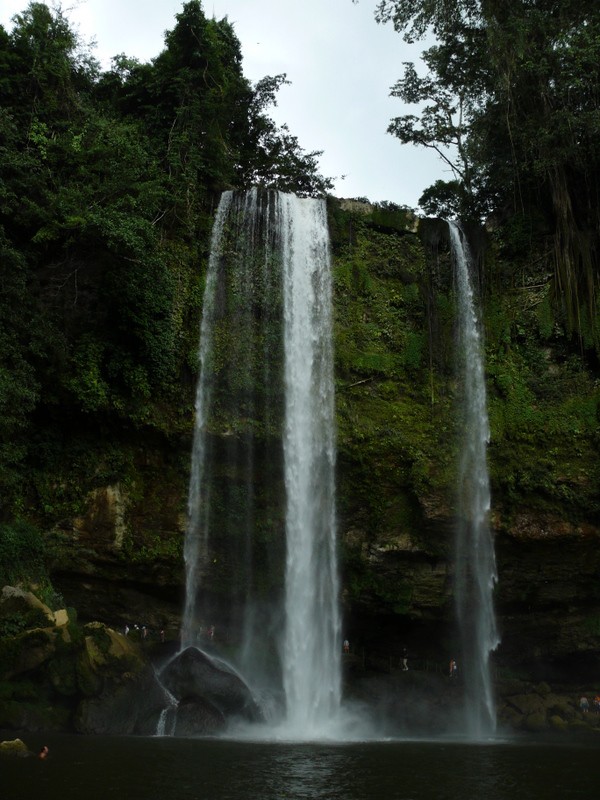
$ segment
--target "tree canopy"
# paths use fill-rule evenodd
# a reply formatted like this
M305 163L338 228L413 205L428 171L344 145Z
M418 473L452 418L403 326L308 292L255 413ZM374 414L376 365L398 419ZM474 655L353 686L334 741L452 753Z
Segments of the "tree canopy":
M549 229L553 238L554 262L554 296L569 328L578 334L584 347L600 347L600 324L598 316L600 229L600 13L584 0L458 0L380 0L375 17L381 22L389 22L411 43L432 32L437 42L422 53L427 72L423 77L410 62L391 92L406 102L424 105L421 113L394 118L388 130L404 142L437 149L453 168L454 180L428 188L421 199L424 209L437 213L479 218L493 215L498 223L522 218L538 230Z
M93 57L82 47L65 14L36 1L15 17L12 31L0 28L0 516L23 490L23 475L33 476L36 453L58 429L84 430L92 419L126 427L174 428L164 417L169 398L180 396L193 368L202 275L214 207L222 190L257 184L311 194L324 194L332 183L319 174L318 153L305 152L288 129L276 126L268 112L286 76L266 77L254 87L243 75L240 43L229 20L207 19L198 0L185 3L165 39L164 50L145 64L120 53L109 70L102 72Z

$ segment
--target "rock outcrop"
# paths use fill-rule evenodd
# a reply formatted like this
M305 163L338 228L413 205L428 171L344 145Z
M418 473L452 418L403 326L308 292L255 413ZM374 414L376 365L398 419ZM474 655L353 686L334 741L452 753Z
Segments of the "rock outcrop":
M32 755L25 743L21 739L17 738L13 740L0 741L0 756L17 757L26 757Z
M224 719L236 718L252 722L262 721L263 717L261 710L254 698L250 689L239 675L226 663L194 647L188 647L174 658L161 672L161 681L165 687L182 705L183 714L180 721L178 712L178 728L190 731L196 721L199 727L194 733L206 733L209 726L213 732L222 728Z

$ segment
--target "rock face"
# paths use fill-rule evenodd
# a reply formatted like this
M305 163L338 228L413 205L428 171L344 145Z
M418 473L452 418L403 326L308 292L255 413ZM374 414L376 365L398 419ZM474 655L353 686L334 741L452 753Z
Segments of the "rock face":
M66 623L66 612L57 612L60 616L60 622L56 621L56 617L54 612L31 592L23 590L19 587L9 586L3 586L0 598L0 617L5 618L17 614L24 617L36 611L40 618L44 618L50 624L62 624Z
M79 704L74 717L74 727L77 732L85 734L126 735L130 734L149 735L156 734L161 711L169 704L167 698L151 667L147 667L137 674L124 674L119 682L109 682L97 696L83 699Z
M262 713L249 688L240 677L230 667L220 660L212 657L195 647L188 647L174 658L161 672L161 682L172 695L180 701L182 714L181 718L178 710L177 729L193 733L215 732L223 727L223 723L226 718L237 718L252 722L262 721Z
M13 619L15 604L26 609L35 609L32 624L41 622L47 626L26 628L13 635L0 638L0 679L7 682L0 703L0 728L32 730L75 730L82 733L154 735L162 709L168 704L168 699L141 647L129 638L99 623L90 623L79 627L66 611L52 612L30 593L4 586L0 608L0 622ZM21 614L21 623L26 623L29 611Z
M396 659L405 645L420 658L445 665L456 647L453 607L455 504L459 386L455 378L454 293L445 222L421 219L416 234L413 216L363 203L328 201L334 264L338 529L345 635L370 658ZM600 672L600 546L599 390L597 361L580 349L552 315L545 288L552 269L544 260L545 242L539 241L540 275L525 275L517 256L514 264L494 241L473 230L470 234L482 294L491 439L488 454L492 493L492 526L495 536L499 578L495 598L502 641L493 662L500 675L514 673L526 680L571 683ZM172 407L162 429L141 427L124 435L111 430L110 454L90 435L104 457L91 481L70 473L66 478L82 509L72 518L62 512L49 531L57 541L51 579L83 620L101 620L108 628L138 622L177 638L184 581L182 552L192 427L191 412ZM234 433L211 432L215 451L223 454L217 479L230 480L236 491L224 492L224 503L238 503L241 520L245 480L225 458L248 439L254 457L265 448L266 432L242 411ZM256 585L273 586L267 575L282 548L284 512L257 507L254 521L261 547L256 563ZM216 603L237 588L227 555L241 549L223 538L222 573L204 587ZM55 675L65 699L83 684L100 691L86 654L70 677ZM52 664L52 638L42 634L30 658ZM257 482L252 495L263 500L265 486ZM235 640L235 634L216 618L217 628ZM185 403L193 404L193 382L190 378Z
M173 735L185 737L203 735L212 735L222 732L226 726L226 717L216 707L207 701L197 697L185 697L180 702L177 708Z

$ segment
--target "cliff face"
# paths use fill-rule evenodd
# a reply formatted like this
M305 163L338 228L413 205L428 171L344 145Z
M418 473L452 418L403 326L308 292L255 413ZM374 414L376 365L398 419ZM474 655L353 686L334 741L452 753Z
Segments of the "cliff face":
M329 206L334 269L338 452L337 479L340 557L346 630L354 645L381 656L398 655L404 645L421 658L444 662L454 646L453 577L454 532L456 527L455 476L458 455L456 413L461 391L455 373L454 289L445 223L429 219L420 223L402 210L331 200ZM498 237L471 230L470 238L479 263L479 286L484 312L489 414L492 432L488 456L492 486L492 520L499 574L495 600L503 640L495 659L499 669L529 676L568 679L600 665L600 470L597 455L600 439L598 364L575 347L550 309L548 270L540 241L540 262L534 269L506 251ZM111 448L122 453L107 482L102 482L103 445L96 441L99 463L93 479L80 480L80 508L56 521L49 536L53 549L53 582L83 619L97 619L112 625L140 622L155 627L178 628L183 579L182 552L192 421L188 430L149 436L143 429L128 434L127 442L111 441ZM283 517L270 509L268 522L256 520L264 536L259 552L264 573L268 562L282 563ZM222 572L222 585L207 588L216 595L236 580L234 569ZM234 480L222 446L221 476ZM269 460L268 481L279 481L276 464ZM261 442L264 450L272 453L277 444Z

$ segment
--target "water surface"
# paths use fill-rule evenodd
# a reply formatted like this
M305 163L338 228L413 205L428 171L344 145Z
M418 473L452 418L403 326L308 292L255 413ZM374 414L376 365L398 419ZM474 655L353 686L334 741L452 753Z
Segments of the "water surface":
M49 760L3 758L0 762L0 797L6 800L169 800L363 800L517 800L579 798L597 798L600 778L599 747L594 742L570 743L497 742L481 745L446 742L395 741L342 744L318 743L307 744L195 739L50 736L43 740L51 746ZM39 735L22 736L32 750L43 743Z

